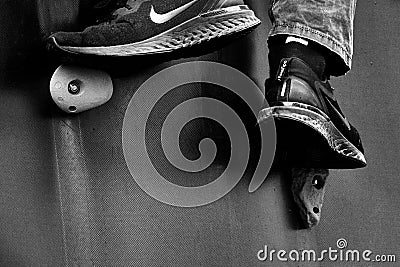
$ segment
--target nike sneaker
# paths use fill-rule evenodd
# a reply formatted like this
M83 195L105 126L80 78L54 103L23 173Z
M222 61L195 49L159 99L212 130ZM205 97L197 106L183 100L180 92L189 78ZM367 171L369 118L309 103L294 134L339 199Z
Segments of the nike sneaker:
M358 168L366 166L363 147L358 132L348 121L341 110L333 94L333 90L328 81L321 81L316 74L305 62L298 58L282 58L276 77L266 80L266 96L269 106L259 112L258 119L260 123L269 118L275 118L278 135L278 147L289 152L289 160L293 163L305 167L318 167L332 169L345 169Z
M80 32L57 32L49 37L50 44L67 52L111 56L127 56L153 54L169 52L182 48L191 46L222 37L231 36L254 28L261 23L253 11L240 0L162 0L113 0L102 0L104 9L109 10L113 4L115 9L111 14L109 20L87 28Z

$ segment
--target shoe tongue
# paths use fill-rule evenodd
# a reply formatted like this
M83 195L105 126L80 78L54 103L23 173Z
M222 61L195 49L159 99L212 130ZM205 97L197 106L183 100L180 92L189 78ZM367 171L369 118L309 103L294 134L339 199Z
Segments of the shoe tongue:
M126 5L127 0L100 0L102 1L98 1L93 7L98 10L111 10L115 9L119 7L122 7Z
M333 100L336 101L336 100L333 94L333 89L329 83L328 80L322 81L314 71L307 64L307 63L300 59L296 58L289 59L288 73L289 75L293 75L304 80L309 84L313 86L317 87L321 90L329 97Z
M95 10L96 9L100 9L104 8L108 5L109 5L112 0L104 0L100 1L94 5Z
M288 73L308 81L310 84L310 82L314 83L314 81L319 80L318 76L308 64L301 59L299 58L293 57L289 59L288 60Z
M151 1L149 0L125 0L126 2L126 4L124 6L117 9L112 13L113 20L117 20L123 16L128 14L131 13L136 12L143 3L146 2Z
M96 24L109 22L115 19L114 12L119 9L126 6L128 0L97 0L97 3L93 5L92 14L94 16Z

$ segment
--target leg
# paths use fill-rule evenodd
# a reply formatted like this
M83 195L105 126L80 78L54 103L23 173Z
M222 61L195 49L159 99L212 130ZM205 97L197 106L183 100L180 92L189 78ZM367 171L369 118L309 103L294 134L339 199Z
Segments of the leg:
M270 13L273 24L268 41L269 45L269 61L271 73L271 78L266 80L266 98L270 106L260 111L259 121L272 117L282 121L286 128L282 132L291 132L298 127L296 134L297 139L308 145L302 147L300 158L324 168L358 168L366 165L360 137L357 131L348 121L341 110L333 94L333 89L327 80L333 75L343 75L350 69L353 50L353 21L356 1L343 0L311 1L289 0L279 0L272 3ZM320 144L315 141L319 136L311 138L309 134L299 128L310 128L323 137Z
M356 4L356 0L334 0L320 1L312 0L308 1L292 0L274 0L270 9L270 18L273 23L273 27L270 32L270 38L271 42L275 37L282 35L292 35L307 39L318 44L329 50L325 52L334 66L330 69L331 75L342 75L351 68L353 52L353 23Z
M278 135L278 150L289 151L288 167L292 170L292 190L294 199L298 206L301 217L306 227L310 228L318 224L323 201L325 183L329 168L358 168L366 165L360 138L356 129L348 123L333 95L333 90L327 81L331 75L336 76L343 75L351 68L353 52L353 23L356 0L331 0L323 1L311 0L307 1L293 0L273 0L270 10L270 17L273 25L268 39L269 51L270 77L266 82L266 98L270 106L262 110L259 115L259 122L271 117L275 118Z

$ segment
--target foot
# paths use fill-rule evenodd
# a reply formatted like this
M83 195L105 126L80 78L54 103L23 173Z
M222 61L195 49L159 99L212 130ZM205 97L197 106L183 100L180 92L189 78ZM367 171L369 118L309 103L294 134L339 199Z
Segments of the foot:
M127 0L123 1L115 1L118 3L108 22L104 22L87 28L81 32L57 32L49 37L50 44L70 52L100 55L121 56L153 54L168 52L201 43L212 39L236 34L255 27L261 22L248 7L244 5L242 0L175 0L171 1L151 0ZM106 9L110 9L109 1L101 1L106 3Z
M295 57L282 59L275 78L266 80L266 98L270 106L260 111L258 119L261 122L271 117L275 118L278 134L278 145L291 151L291 161L303 167L307 166L336 169L357 168L366 166L363 147L358 132L348 121L341 110L333 94L333 90L328 81L321 81L312 69L302 60Z

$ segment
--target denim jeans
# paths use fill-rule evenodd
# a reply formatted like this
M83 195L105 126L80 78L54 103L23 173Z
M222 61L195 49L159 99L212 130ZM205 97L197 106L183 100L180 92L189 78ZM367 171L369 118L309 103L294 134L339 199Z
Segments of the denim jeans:
M320 44L332 51L337 63L336 75L340 75L345 73L351 68L353 52L353 23L356 4L356 0L272 0L269 14L273 25L269 35L270 37L283 34L296 36L311 40Z

